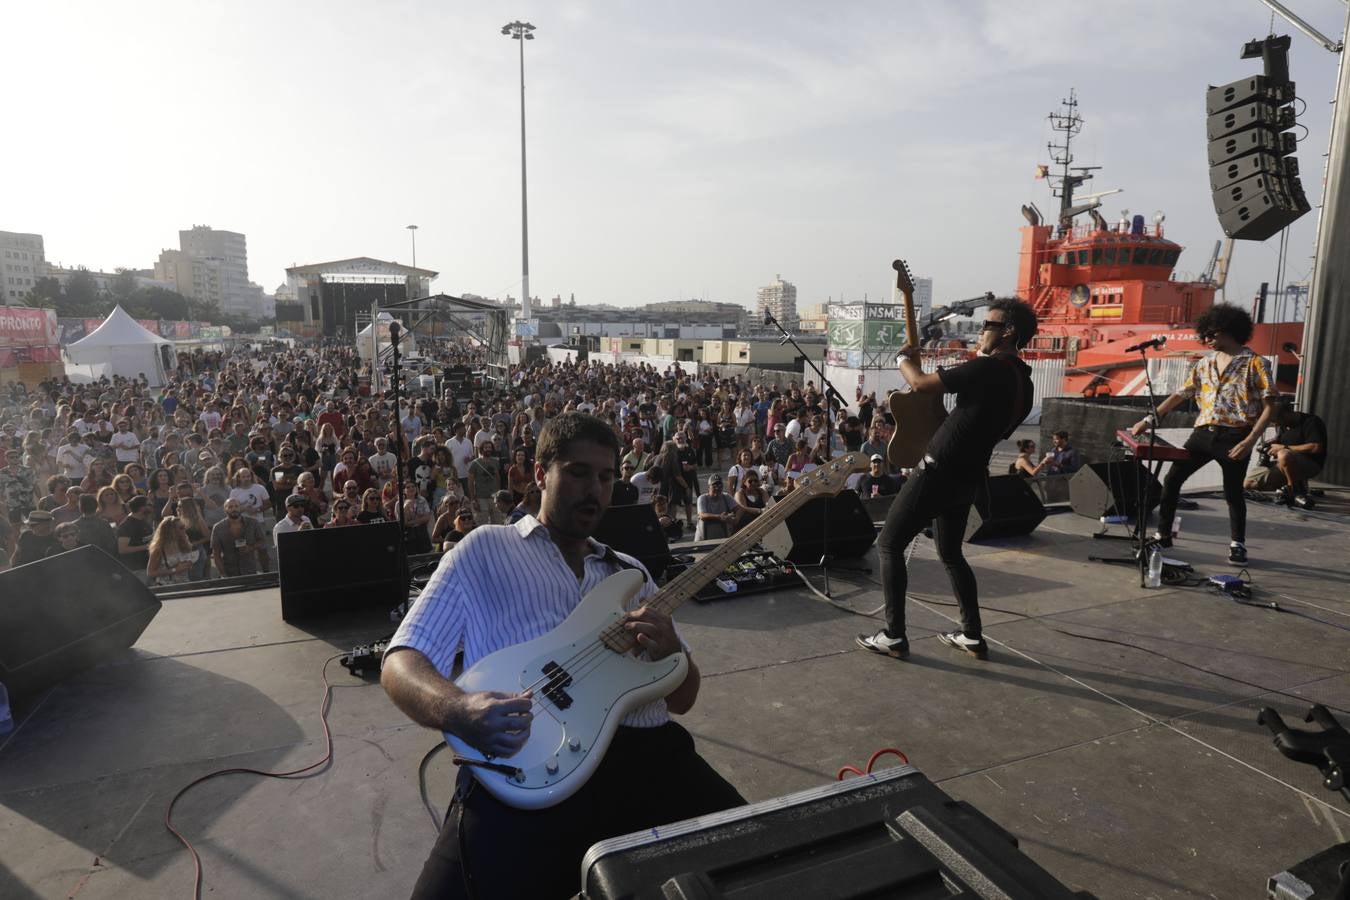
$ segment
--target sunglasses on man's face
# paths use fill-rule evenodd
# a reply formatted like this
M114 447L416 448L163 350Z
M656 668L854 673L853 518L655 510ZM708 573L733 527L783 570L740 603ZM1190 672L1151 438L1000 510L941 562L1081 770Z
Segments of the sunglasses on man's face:
M982 324L981 331L999 330L1003 329L1009 324L1005 321L993 320L985 320Z

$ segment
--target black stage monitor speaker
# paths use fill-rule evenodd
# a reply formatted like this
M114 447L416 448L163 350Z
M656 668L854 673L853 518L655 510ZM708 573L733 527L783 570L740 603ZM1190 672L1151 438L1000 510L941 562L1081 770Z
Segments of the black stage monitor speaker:
M606 840L591 846L581 862L583 900L660 900L680 898L885 897L889 898L998 897L1010 900L1090 900L1091 894L1072 892L1018 849L1016 838L967 803L955 801L911 767L903 766L690 820Z
M651 504L631 504L609 507L604 515L594 536L596 540L620 552L637 558L658 581L673 560L667 539Z
M1128 460L1119 462L1086 464L1071 477L1069 484L1071 506L1075 513L1092 518L1113 515L1135 516L1140 480L1144 479L1147 510L1152 511L1159 503L1161 488L1159 481L1136 460Z
M835 558L860 558L875 542L877 533L870 514L854 490L845 490L835 497L818 497L807 502L764 536L761 546L782 560L798 564L814 564L826 555Z
M1012 474L987 478L977 491L967 524L966 541L974 541L1029 534L1047 517L1044 505L1031 489L1027 479Z
M15 702L22 702L77 671L107 660L134 644L161 607L161 602L126 567L99 549L87 546L0 573L0 679Z
M363 607L380 607L391 609L407 599L407 583L400 556L401 532L397 522L378 522L359 526L316 529L280 534L278 544L279 580L283 620L294 621Z

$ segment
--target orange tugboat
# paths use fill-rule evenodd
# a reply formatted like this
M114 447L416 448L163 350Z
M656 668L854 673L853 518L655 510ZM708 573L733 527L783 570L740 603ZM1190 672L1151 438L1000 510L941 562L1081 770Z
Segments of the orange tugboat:
M1125 348L1150 339L1165 338L1166 344L1152 355L1163 359L1192 358L1205 352L1190 323L1214 303L1218 283L1208 275L1201 281L1178 281L1173 271L1183 247L1164 236L1161 213L1149 224L1142 215L1125 216L1113 226L1100 215L1101 198L1116 191L1087 195L1075 206L1075 188L1092 178L1093 167L1072 167L1071 139L1082 128L1075 96L1071 93L1063 112L1050 115L1052 127L1063 135L1063 143L1049 146L1060 173L1053 177L1046 165L1039 168L1038 177L1052 177L1054 193L1061 201L1057 222L1047 225L1033 203L1021 209L1028 223L1022 230L1017 294L1034 307L1040 320L1040 332L1029 348L1031 358L1065 358L1064 394L1085 396L1142 394L1146 390L1142 359ZM1298 361L1294 352L1283 350L1285 343L1301 346L1303 322L1258 323L1250 345L1254 351L1273 358L1281 390L1293 391ZM1085 213L1088 221L1074 221Z

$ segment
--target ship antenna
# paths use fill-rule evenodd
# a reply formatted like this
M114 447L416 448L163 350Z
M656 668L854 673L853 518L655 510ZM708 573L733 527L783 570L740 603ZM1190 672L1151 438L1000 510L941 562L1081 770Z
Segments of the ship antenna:
M1078 112L1078 103L1075 89L1071 89L1068 98L1061 101L1061 111L1048 116L1052 130L1062 135L1060 144L1053 141L1046 144L1052 160L1060 169L1059 174L1051 179L1052 195L1060 199L1059 236L1063 237L1071 227L1074 189L1092 178L1091 171L1099 167L1075 167L1070 164L1075 160L1071 149L1073 137L1081 132L1084 121Z

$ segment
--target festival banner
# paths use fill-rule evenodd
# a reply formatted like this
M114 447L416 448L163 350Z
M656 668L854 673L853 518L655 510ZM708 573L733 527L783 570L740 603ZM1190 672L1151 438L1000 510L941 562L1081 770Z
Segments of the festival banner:
M0 310L0 347L12 348L57 346L59 342L59 332L55 310L35 308L2 306Z
M137 323L150 332L157 335L161 334L159 320L146 320L136 319Z

